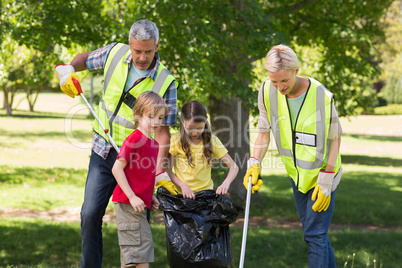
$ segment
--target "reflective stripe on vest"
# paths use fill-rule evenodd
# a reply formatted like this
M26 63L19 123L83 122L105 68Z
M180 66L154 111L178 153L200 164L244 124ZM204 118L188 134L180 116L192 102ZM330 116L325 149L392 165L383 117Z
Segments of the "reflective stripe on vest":
M122 100L131 94L131 100L134 100L143 92L151 90L163 96L173 81L177 83L174 78L160 61L157 76L155 81L150 77L145 78L138 83L126 93L124 91L129 72L129 64L123 62L130 52L128 45L122 44L116 44L110 51L105 65L104 74L104 90L102 98L99 103L98 116L104 125L109 128L110 134L118 146L121 146L125 138L132 133L135 127L132 108ZM94 126L94 130L108 141L107 136L96 120Z
M295 182L301 192L305 193L315 186L319 170L325 168L328 156L327 140L331 121L331 108L333 94L327 90L324 86L314 79L309 78L311 83L308 89L296 120L295 130L292 129L292 124L286 96L279 94L277 89L268 80L264 86L264 101L275 140L277 148L288 174ZM337 173L340 169L341 163L339 154L334 171Z

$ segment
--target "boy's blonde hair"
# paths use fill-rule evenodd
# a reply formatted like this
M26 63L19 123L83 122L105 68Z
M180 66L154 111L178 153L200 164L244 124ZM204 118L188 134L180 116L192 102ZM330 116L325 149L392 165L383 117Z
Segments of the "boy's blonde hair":
M168 112L168 108L161 96L154 92L150 91L146 91L146 92L141 93L137 99L133 109L134 119L135 123L135 127L138 127L138 119L144 115L144 114L149 115L155 115L161 111L162 109L164 113L165 116Z
M281 70L290 70L294 71L299 68L299 63L298 58L295 52L289 47L285 45L280 44L273 47L270 50L267 54L265 60L265 68L270 72L275 73Z

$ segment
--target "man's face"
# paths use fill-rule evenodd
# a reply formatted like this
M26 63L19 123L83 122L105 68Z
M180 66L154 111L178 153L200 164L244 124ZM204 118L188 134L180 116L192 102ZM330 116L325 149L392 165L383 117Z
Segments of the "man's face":
M149 69L150 66L158 49L159 45L159 41L157 45L155 45L155 40L154 38L150 40L144 41L138 41L134 38L131 38L131 42L129 42L130 50L132 55L132 59L135 66L140 70L145 70Z

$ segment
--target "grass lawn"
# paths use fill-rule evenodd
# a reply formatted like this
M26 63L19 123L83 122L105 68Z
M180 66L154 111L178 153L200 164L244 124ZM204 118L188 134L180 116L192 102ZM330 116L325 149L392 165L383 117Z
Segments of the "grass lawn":
M80 255L80 233L79 222L68 223L64 222L58 223L36 219L3 219L0 223L0 237L2 244L0 251L0 268L11 264L20 267L79 267ZM402 232L398 231L370 232L346 228L342 230L331 230L329 235L336 258L337 266L341 267L348 263L345 267L352 267L353 254L355 267L380 267L399 267L402 256L400 242L402 238ZM307 267L306 259L307 247L303 240L303 232L299 229L290 229L262 227L249 228L248 235L245 267ZM119 267L119 249L117 245L116 225L107 223L103 225L104 248L103 267ZM165 232L163 224L151 224L155 247L155 262L151 267L168 267L166 260ZM242 227L231 227L231 232L234 267L238 267L242 234Z
M81 253L80 222L57 222L43 219L27 218L2 218L2 209L11 208L21 209L25 208L40 212L58 209L75 210L81 206L90 152L92 120L84 106L80 105L79 98L71 99L62 94L40 94L35 113L26 112L22 100L12 118L6 117L4 110L0 110L0 166L0 267L78 267ZM341 148L344 172L337 194L333 220L334 228L330 228L329 236L334 249L337 265L341 267L400 267L402 262L402 211L399 207L402 201L402 116L360 116L355 118L342 118L343 135ZM269 226L249 227L245 267L307 267L307 247L303 240L303 231L299 228L280 228L280 222L299 222L289 181L275 150L271 149L264 160L269 168L263 170L264 182L258 203L252 203L250 216L266 218ZM104 267L119 267L119 249L117 244L116 225L112 222L104 223ZM165 233L163 224L152 223L152 229L154 238L156 259L152 267L167 267ZM231 233L234 262L234 267L238 267L242 233L242 227L231 226ZM113 211L113 205L109 204L109 211ZM252 133L251 142L256 137Z

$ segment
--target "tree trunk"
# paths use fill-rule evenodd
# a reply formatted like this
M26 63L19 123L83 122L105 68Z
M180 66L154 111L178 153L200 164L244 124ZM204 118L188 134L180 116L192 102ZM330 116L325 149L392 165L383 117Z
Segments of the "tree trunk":
M34 91L30 89L26 91L26 97L28 102L29 108L29 112L34 112L34 107L38 98L38 96L40 92L39 90Z
M12 116L12 111L11 104L12 106L12 101L9 101L9 89L7 88L3 88L4 98L4 109L6 110L7 116Z
M239 167L239 172L235 180L233 181L229 190L230 197L236 202L241 203L245 200L246 194L246 190L243 184L243 178L247 170L247 161L250 156L249 131L249 108L242 104L240 100L236 98L231 100L227 98L219 99L213 95L209 95L209 111L211 118L212 131L222 142L224 146L228 149L228 153Z

